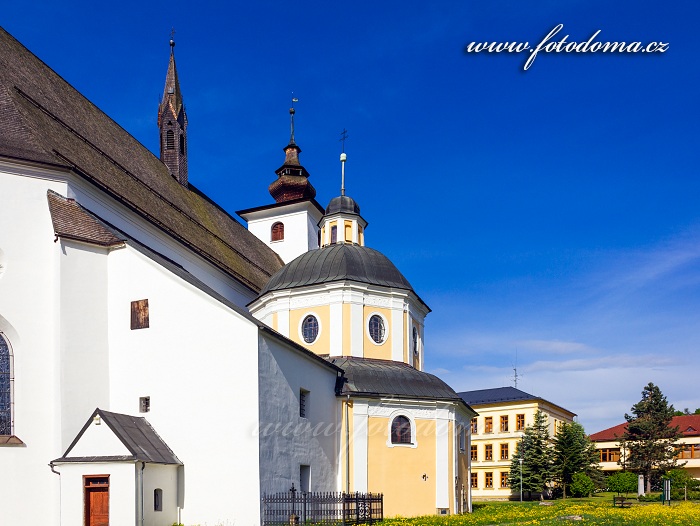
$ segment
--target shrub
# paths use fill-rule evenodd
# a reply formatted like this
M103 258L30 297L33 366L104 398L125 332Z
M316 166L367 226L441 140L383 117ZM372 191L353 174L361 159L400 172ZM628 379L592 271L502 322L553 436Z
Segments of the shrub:
M584 473L575 473L572 477L572 481L570 485L571 493L573 497L587 497L591 495L595 489L595 485L591 478Z
M610 491L619 493L617 494L634 492L637 490L638 478L634 473L628 472L619 472L612 475L607 478L607 486Z

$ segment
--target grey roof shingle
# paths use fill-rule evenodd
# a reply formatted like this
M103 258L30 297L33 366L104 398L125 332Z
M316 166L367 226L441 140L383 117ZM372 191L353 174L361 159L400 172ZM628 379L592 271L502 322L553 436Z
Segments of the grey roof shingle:
M436 400L460 402L468 406L452 388L439 378L433 375L416 369L405 363L385 360L351 357L334 357L328 359L334 364L344 370L346 381L339 390L338 395L390 396L409 399Z
M55 234L60 237L91 243L102 246L112 246L121 244L125 241L125 237L109 227L79 204L75 200L64 197L49 189L47 196L51 216Z
M157 433L145 418L105 411L98 408L93 413L74 441L70 445L62 457L53 461L58 462L114 461L140 461L161 464L174 464L181 465L182 463ZM130 456L75 457L70 457L70 452L77 443L85 431L92 423L96 415L100 416L102 422L110 428L131 454Z
M458 393L467 404L474 405L498 402L534 400L542 400L541 398L530 394L513 387L501 387L496 388L468 391Z
M251 234L226 212L192 186L184 187L171 176L163 163L142 145L0 27L0 156L50 165L69 170L102 190L222 270L257 292L282 265L281 259L268 246Z

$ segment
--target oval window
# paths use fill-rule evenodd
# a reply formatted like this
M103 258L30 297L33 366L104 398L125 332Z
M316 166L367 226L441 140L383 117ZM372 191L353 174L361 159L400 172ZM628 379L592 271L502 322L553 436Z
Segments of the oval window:
M311 315L307 315L304 319L302 323L302 334L303 338L306 343L313 343L317 339L319 331L319 326L318 321L315 316Z
M379 344L384 342L385 338L385 326L384 321L382 317L376 314L375 314L370 317L369 324L369 332L370 336L375 343Z

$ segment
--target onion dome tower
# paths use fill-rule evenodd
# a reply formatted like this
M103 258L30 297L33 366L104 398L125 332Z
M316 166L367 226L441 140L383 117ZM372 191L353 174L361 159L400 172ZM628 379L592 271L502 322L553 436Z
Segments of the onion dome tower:
M284 149L285 157L283 165L275 171L277 179L270 184L268 190L276 203L239 211L236 213L247 222L249 231L269 246L281 257L284 262L288 262L300 255L319 246L319 223L325 211L315 199L316 191L309 181L309 172L300 164L299 155L301 148L295 143L295 110L293 104L299 100L293 97L292 106L289 110L290 118L290 141Z
M174 52L175 42L171 36L170 45L170 56L163 96L158 111L158 124L160 131L160 159L167 167L171 175L183 186L188 186L187 143L187 119L175 63Z

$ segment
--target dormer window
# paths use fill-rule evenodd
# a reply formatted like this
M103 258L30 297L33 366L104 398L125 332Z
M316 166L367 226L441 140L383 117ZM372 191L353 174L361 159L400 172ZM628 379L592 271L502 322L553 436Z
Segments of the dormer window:
M280 241L284 240L284 224L280 222L277 222L272 225L271 230L271 241Z

